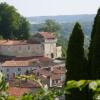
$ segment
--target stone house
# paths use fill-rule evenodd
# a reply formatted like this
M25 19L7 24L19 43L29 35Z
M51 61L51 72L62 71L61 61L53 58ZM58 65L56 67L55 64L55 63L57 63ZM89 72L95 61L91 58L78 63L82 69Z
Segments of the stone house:
M44 32L40 32L32 36L32 38L28 40L0 40L0 55L3 55L1 56L0 57L0 71L3 72L7 80L8 79L14 79L16 75L17 76L19 75L26 74L34 70L37 72L38 72L40 68L38 67L49 68L50 68L49 73L47 70L47 74L52 72L51 71L52 67L61 66L65 67L64 63L59 63L53 62L55 58L57 58L61 57L62 53L61 50L61 46L57 47L57 39L52 33ZM45 80L49 82L49 84L53 84L51 82L55 83L54 85L60 83L59 80L61 81L64 73L53 73L51 77L51 74L49 77L49 81L47 80ZM38 74L44 75L45 77L46 72L44 69L45 73L44 74L39 72ZM50 85L51 88L53 85ZM51 79L52 77L52 81L50 81Z
M33 42L18 40L20 41L14 40L0 40L0 54L3 55L11 56L22 57L38 56L43 56L43 52L44 53L42 44L39 43L35 41L33 44Z
M56 45L57 41L57 39L52 33L44 32L40 32L34 35L33 36L30 40L0 40L0 55L14 56L19 57L23 57L38 56L42 56L52 58L56 58L61 57L62 53L61 51L61 47L57 47Z
M20 75L24 75L31 72L34 68L32 64L34 63L27 61L5 61L5 62L1 64L0 69L0 71L4 74L6 79L9 80L15 79L15 77Z
M33 35L34 36L30 39L35 41L36 40L42 44L44 49L44 56L46 57L53 58L57 58L62 56L62 52L61 48L62 50L61 46L57 46L56 43L57 45L57 38L52 34L54 33L44 32L38 32L37 34Z

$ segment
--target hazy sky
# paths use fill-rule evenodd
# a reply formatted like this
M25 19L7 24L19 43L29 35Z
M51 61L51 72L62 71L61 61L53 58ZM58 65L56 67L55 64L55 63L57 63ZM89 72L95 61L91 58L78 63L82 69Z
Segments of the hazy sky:
M15 6L18 11L24 16L40 16L55 15L65 15L80 14L92 14L96 13L97 10L100 6L100 0L0 0L0 2L3 1L4 1L10 4L11 5Z

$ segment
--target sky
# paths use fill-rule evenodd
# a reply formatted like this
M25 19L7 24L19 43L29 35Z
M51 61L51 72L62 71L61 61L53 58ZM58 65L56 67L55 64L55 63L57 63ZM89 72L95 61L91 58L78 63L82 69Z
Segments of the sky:
M15 6L15 7L18 11L20 13L24 16L26 17L37 16L49 16L64 15L69 15L84 14L94 14L98 11L97 10L100 6L100 0L0 0L0 2L6 2L11 5Z

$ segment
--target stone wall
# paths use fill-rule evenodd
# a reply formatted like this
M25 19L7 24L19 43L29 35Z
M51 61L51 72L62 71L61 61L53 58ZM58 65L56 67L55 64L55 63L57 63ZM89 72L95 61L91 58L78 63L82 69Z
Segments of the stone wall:
M0 46L0 54L3 55L12 56L23 57L36 56L43 56L44 52L44 48L42 44L29 44L25 45L12 45Z
M63 47L59 46L55 48L57 48L57 58L63 57L62 56L62 48Z
M52 58L56 58L56 51L57 53L56 48L56 44L57 40L55 39L53 40L45 40L44 47L44 55L47 57Z

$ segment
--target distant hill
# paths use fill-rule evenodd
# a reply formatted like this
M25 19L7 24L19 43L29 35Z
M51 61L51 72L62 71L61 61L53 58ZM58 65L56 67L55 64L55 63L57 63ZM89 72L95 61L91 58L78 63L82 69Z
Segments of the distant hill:
M85 14L83 15L72 15L56 16L48 16L32 17L28 17L27 19L31 24L30 28L30 32L33 34L37 32L38 30L39 29L40 29L45 21L45 20L50 19L54 20L55 21L60 24L61 29L59 33L60 33L62 37L61 39L62 43L65 43L63 42L68 43L68 40L71 33L73 29L75 22L77 22L77 21L81 24L83 31L85 35L85 44L84 46L86 50L85 50L87 53L88 49L87 51L89 44L90 36L92 28L93 22L95 15L96 14L87 15L89 14ZM65 45L67 44L63 44Z
M95 14L83 14L81 15L66 15L52 16L45 16L33 17L29 17L27 18L31 24L38 24L46 22L45 21L45 20L50 19L51 19L59 23L73 23L77 21L82 22L89 22L93 21L93 20L95 16Z
M89 14L91 15L85 14L82 15L71 15L57 16L47 16L33 17L28 17L27 20L31 23L30 30L30 31L32 34L38 31L38 29L42 27L42 26L45 21L45 20L50 19L54 20L55 21L60 24L61 28L60 32L62 37L68 40L74 26L75 22L76 22L78 21L81 25L85 35L85 44L88 45L89 43L90 35L92 28L93 22L95 15L96 14Z
M66 35L67 33L67 35L71 33L74 25L76 21L77 22L78 21L82 26L83 30L86 36L87 34L87 36L90 35L92 28L93 21L95 16L95 14L89 14L91 15L85 14L81 15L70 15L56 16L47 16L33 17L28 17L27 19L31 24L30 30L33 34L33 32L37 32L40 27L42 26L45 21L45 20L50 19L54 20L55 21L60 24L61 28L61 31L60 31L62 35Z

